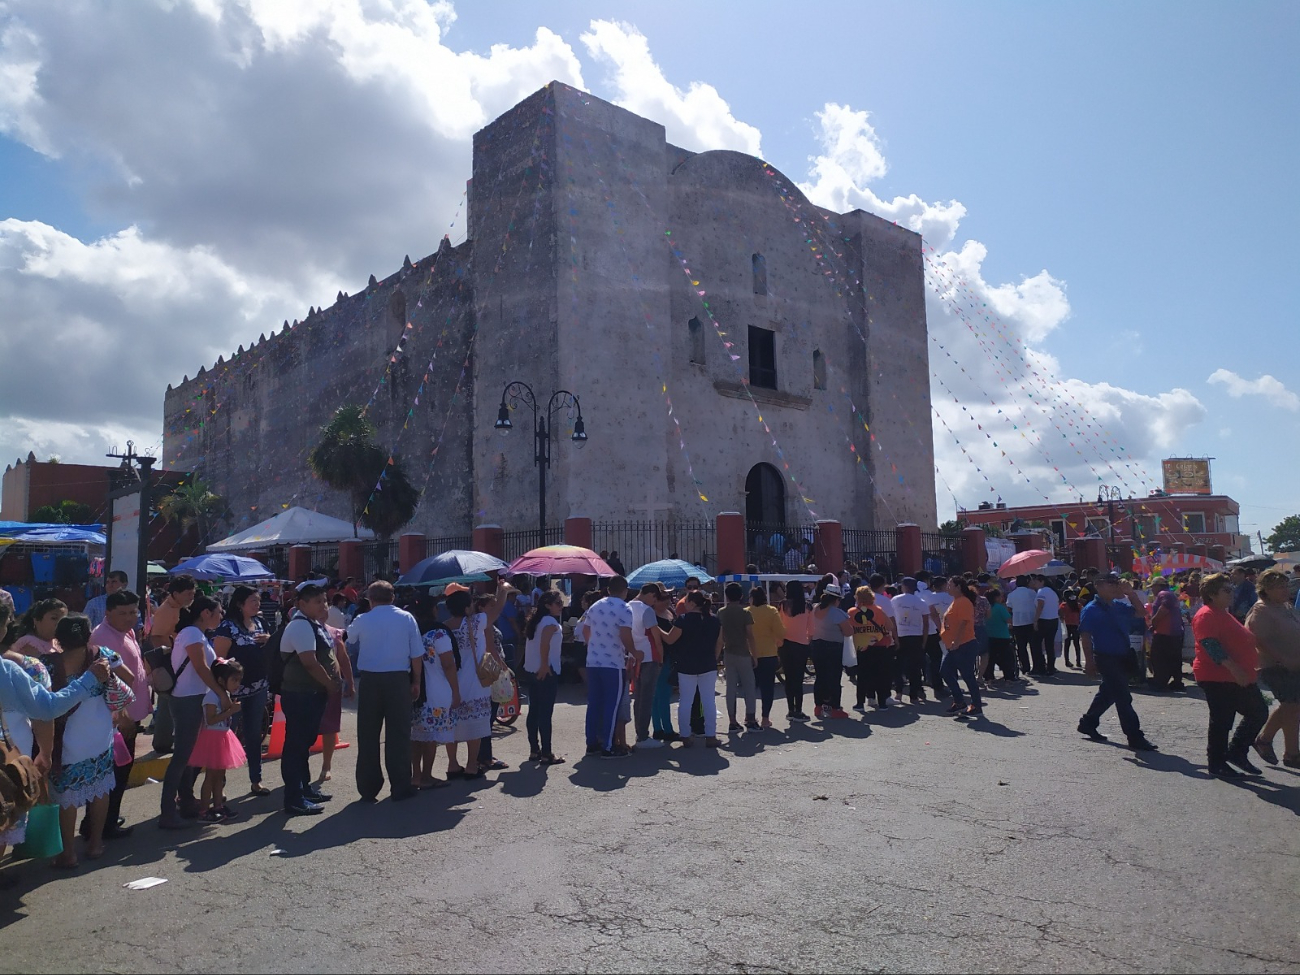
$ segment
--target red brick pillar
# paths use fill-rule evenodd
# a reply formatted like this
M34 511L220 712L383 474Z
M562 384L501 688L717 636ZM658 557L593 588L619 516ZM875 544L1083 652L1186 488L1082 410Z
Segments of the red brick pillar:
M1073 567L1078 571L1088 568L1097 568L1104 571L1109 568L1106 544L1104 540L1099 538L1078 538L1073 541L1074 549Z
M1227 562L1228 556L1226 546L1218 545L1208 546L1207 553L1208 558L1221 562Z
M725 512L716 515L717 574L738 574L745 571L745 517L738 512Z
M917 524L899 524L896 528L896 546L899 571L902 576L913 576L923 568L921 529Z
M965 528L962 533L962 570L978 574L986 571L988 558L986 543L986 534L983 528L977 526Z
M821 519L816 522L814 544L814 560L820 572L831 572L838 575L844 567L844 558L842 526L839 521L831 519Z
M504 559L504 533L502 527L495 525L480 525L473 529L471 543L473 550L488 554L500 559Z
M1034 531L1018 533L1012 538L1017 553L1032 550L1042 549L1046 548L1045 540L1042 534Z
M364 566L363 543L358 538L339 542L338 578L345 580L350 577L359 583L364 582Z
M426 558L426 536L422 533L407 533L399 536L399 568L402 573L408 572L417 564Z
M311 575L313 550L310 545L296 545L289 548L288 556L288 566L289 577L292 582L297 583L307 580Z
M1208 546L1204 544L1196 544L1189 546L1187 554L1208 557Z
M592 545L592 519L579 516L566 518L564 525L564 536L566 544L591 549Z

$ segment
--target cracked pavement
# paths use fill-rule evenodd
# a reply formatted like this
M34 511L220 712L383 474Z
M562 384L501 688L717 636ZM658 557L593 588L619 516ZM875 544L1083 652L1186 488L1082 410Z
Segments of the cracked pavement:
M570 763L543 770L527 765L523 722L498 733L496 752L513 767L474 784L459 782L401 805L355 803L354 748L337 752L327 815L287 821L278 811L280 796L248 797L246 771L231 772L230 793L244 818L175 835L156 830L158 785L129 791L123 813L140 828L71 875L28 861L0 866L0 972L246 972L497 971L522 972L1299 972L1300 773L1280 767L1238 784L1211 779L1204 771L1205 706L1199 695L1137 695L1136 708L1160 752L1147 756L1080 738L1073 728L1095 685L1069 671L1056 682L988 696L986 721L962 725L941 715L937 705L872 713L846 721L784 729L785 703L777 700L773 730L729 738L721 750L662 748L615 761L583 758L581 688L564 687L556 713L556 745ZM144 892L124 890L122 884L150 875L169 882ZM355 715L344 712L344 739L354 741ZM278 786L278 765L269 764L266 784ZM1102 729L1119 739L1112 711Z

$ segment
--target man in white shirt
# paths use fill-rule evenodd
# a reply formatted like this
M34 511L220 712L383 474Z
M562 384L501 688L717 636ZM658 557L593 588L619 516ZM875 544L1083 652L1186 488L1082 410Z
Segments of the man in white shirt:
M916 576L918 594L926 603L929 611L930 631L925 640L925 651L926 677L938 700L942 700L950 694L940 674L943 656L943 648L939 637L943 614L951 604L952 598L943 589L947 577L933 577L929 571L923 570Z
M890 600L877 600L881 603L890 602L893 613L899 648L899 669L908 682L910 702L914 704L923 703L926 699L923 682L923 657L925 643L931 632L929 606L918 591L918 581L910 576L902 580L902 592Z
M416 620L411 614L393 605L394 591L392 584L382 580L372 583L366 591L372 610L357 617L348 627L349 650L355 655L360 679L357 707L357 744L356 783L362 801L375 801L385 781L379 760L380 734L384 736L384 766L387 770L391 793L394 801L411 796L411 745L410 740L412 704L419 696L423 674L424 645Z
M1055 658L1055 639L1059 624L1059 609L1060 601L1055 591L1048 585L1045 577L1041 575L1032 576L1031 585L1036 595L1035 612L1035 627L1033 643L1034 664L1046 676L1056 675Z
M330 691L342 689L333 647L324 625L328 607L325 588L306 583L298 588L296 609L280 636L280 655L283 668L280 697L285 723L285 736L280 764L284 787L284 810L291 816L320 814L324 811L320 803L332 798L313 786L309 764L310 749L318 735Z
M1015 587L1008 592L1005 601L1012 617L1011 622L1012 632L1021 673L1041 675L1042 671L1036 669L1036 664L1031 666L1030 649L1036 629L1037 603L1037 591L1031 586L1029 576L1019 576L1015 581Z
M628 603L632 613L632 635L637 657L635 682L634 719L637 748L658 748L664 745L663 741L650 737L653 700L663 660L661 634L655 610L656 603L667 594L660 583L647 583L641 587L638 598Z
M598 601L587 610L583 618L587 645L586 670L588 701L586 720L587 753L609 758L622 757L629 753L627 749L614 747L615 728L618 723L620 702L627 686L626 669L629 660L635 660L635 647L632 631L632 610L624 599L627 591L627 580L621 576L614 576L607 586L608 596Z

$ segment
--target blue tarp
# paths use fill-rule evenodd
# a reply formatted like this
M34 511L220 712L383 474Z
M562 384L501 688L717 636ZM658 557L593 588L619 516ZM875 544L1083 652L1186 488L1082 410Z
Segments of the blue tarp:
M0 522L0 537L10 538L17 542L34 544L71 543L86 543L103 546L107 541L101 525L87 525L83 526L59 524L4 522Z

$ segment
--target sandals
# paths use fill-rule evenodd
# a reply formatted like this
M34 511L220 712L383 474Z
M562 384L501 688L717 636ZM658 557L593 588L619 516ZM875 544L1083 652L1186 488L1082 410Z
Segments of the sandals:
M50 861L51 868L65 870L73 870L79 867L79 862L74 855L71 859L67 859L65 855L60 855Z
M565 763L564 758L551 754L541 756L537 761L543 766L551 766Z
M463 778L466 774L466 770L463 768L457 768L453 769L449 768L446 774L448 780Z
M222 822L224 818L220 811L215 808L209 808L203 812L197 817L199 821L208 824L214 824Z
M495 770L502 770L510 768L509 764L499 759L494 758L489 764L480 766L480 771Z
M536 762L541 760L542 756L539 750L534 749L530 751L528 760L532 762Z
M481 768L477 772L471 773L466 771L462 773L460 777L465 780L477 780L485 778L485 773Z

